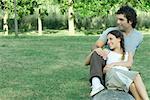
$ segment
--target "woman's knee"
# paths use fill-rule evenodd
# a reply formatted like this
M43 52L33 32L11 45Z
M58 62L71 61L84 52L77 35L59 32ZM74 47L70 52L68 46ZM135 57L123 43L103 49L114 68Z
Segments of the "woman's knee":
M141 78L141 75L138 73L136 77L139 78Z
M134 81L132 84L131 82L130 88L135 88L135 86Z
M138 73L135 78L134 81L137 80L137 82L140 78L141 80L141 75Z

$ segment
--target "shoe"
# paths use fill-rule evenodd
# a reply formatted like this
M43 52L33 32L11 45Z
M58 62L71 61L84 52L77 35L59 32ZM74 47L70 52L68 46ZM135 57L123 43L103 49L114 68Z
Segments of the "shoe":
M97 88L93 88L92 86L92 90L90 94L91 97L95 95L104 89L104 86L102 84Z

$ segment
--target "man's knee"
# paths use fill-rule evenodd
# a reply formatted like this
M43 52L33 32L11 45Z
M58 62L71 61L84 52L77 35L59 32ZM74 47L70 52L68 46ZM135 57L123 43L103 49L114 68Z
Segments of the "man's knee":
M91 57L91 59L100 58L98 59L103 59L102 56L98 55L99 54L95 51L94 51Z

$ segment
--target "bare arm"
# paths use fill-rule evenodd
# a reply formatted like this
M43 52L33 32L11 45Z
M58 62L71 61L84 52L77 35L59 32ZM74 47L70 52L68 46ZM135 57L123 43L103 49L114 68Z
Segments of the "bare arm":
M90 64L90 60L91 56L92 55L94 51L93 51L86 57L85 61L85 65L86 65Z
M128 68L129 69L131 69L131 67L133 63L133 57L132 53L129 53L128 58L128 60L126 61L124 61L112 63L114 67L115 66L124 66Z
M104 57L107 56L107 55L109 51L106 49L102 50L102 48L98 48L94 49L86 58L85 61L85 65L88 65L90 63L91 55L94 53L92 52L97 52L98 55L101 55L102 52L103 55L104 60L105 58Z
M129 68L127 69L131 69L131 67L133 63L133 57L132 53L129 53L128 58L128 60L126 61L117 62L109 64L106 65L103 70L103 73L105 73L114 66L123 66Z
M98 48L102 48L103 47L105 43L102 41L97 41L92 47L91 51L93 51L86 57L85 61L85 65L86 65L90 64L90 60L92 53L93 55L94 50Z

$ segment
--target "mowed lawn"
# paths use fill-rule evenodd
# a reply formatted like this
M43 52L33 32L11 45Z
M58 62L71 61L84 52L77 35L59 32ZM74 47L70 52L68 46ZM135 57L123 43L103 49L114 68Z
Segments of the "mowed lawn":
M21 36L18 38L13 37L0 37L0 100L89 100L90 85L88 81L89 73L89 66L84 66L84 60L86 56L90 51L92 44L94 44L98 37L96 36L47 36L49 37L43 36ZM135 58L135 62L133 68L134 70L138 70L142 76L150 97L150 63L149 65L150 57L150 35L144 35L144 41L141 46L138 50Z

